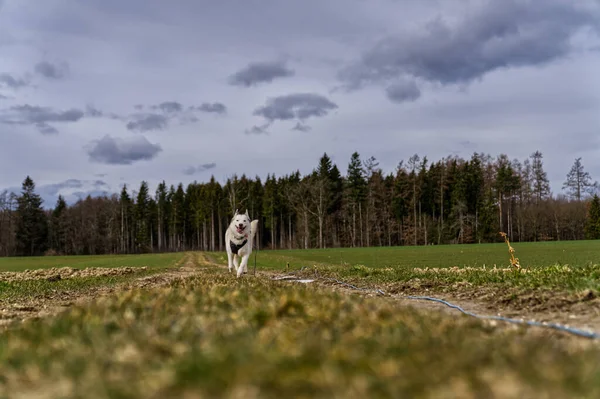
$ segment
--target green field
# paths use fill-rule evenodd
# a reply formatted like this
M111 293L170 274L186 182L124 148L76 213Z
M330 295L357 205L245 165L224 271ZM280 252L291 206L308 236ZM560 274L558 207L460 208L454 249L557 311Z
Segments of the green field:
M324 276L340 278L356 284L366 284L377 288L385 287L394 291L411 289L418 292L420 287L442 292L454 284L467 283L471 286L484 287L512 296L520 290L542 290L573 291L589 289L600 292L600 240L594 241L572 241L512 244L525 272L493 272L494 267L501 269L511 268L506 244L460 245L409 247L357 248L310 250L293 250L259 251L257 255L257 269L262 270L284 271L289 262L289 271L297 271L303 267L309 269L302 273L308 275L314 272L314 266ZM215 261L224 265L228 263L225 254L215 253ZM457 268L466 270L445 273L432 269L442 269ZM253 271L254 261L253 257L249 262L249 272ZM470 290L469 285L462 287Z
M252 277L237 279L223 269L199 265L200 275L161 289L127 291L88 306L75 308L59 316L32 321L5 333L0 339L0 397L79 398L152 398L175 397L204 398L283 398L423 397L465 398L475 397L516 398L596 398L600 393L600 348L575 345L556 333L545 331L529 334L526 329L493 328L468 317L449 317L439 313L399 307L389 301L337 293L309 286L285 284Z
M86 256L51 256L29 257L8 257L0 258L0 272L5 271L18 271L38 269L68 267L77 268L100 267L104 268L113 267L120 267L124 266L135 267L161 268L170 266L183 257L182 253L165 253L163 254L118 255Z
M73 307L63 313L18 323L0 334L0 397L77 398L152 398L175 397L202 398L271 398L288 397L311 398L398 397L431 398L600 398L600 344L547 329L492 325L464 315L408 306L391 297L366 297L321 280L309 285L271 281L268 276L282 273L289 261L290 269L301 275L339 278L363 287L379 287L395 295L426 294L487 304L493 313L500 306L525 310L538 321L553 317L564 324L571 314L586 315L575 322L599 324L600 241L512 244L526 271L493 270L510 266L506 244L293 251L258 251L257 259L258 276L252 276L254 256L249 263L249 274L239 279L226 270L226 253L188 253L155 255L0 259L1 268L16 270L67 266L81 268L92 267L149 266L143 273L112 277L93 276L55 281L49 279L0 282L0 304L3 316L14 305L42 306L49 298L64 297L149 276L160 280L161 273L176 273L184 263L189 273L160 286L147 283L122 289L95 301ZM592 294L580 295L581 290L591 290Z
M294 269L304 266L312 266L314 262L333 265L363 265L376 268L389 267L399 268L428 267L485 267L506 267L510 265L507 247L503 242L496 244L483 244L393 247L369 248L351 248L312 250L295 250L259 251L257 258L257 267L279 270L284 269L288 261ZM585 266L591 264L600 264L600 240L592 241L574 241L523 243L511 243L523 267L538 267L556 265ZM224 254L218 254L221 262L227 262ZM254 258L248 263L253 266Z
M183 259L185 253L169 253L165 254L82 256L15 257L0 258L0 273L5 272L6 276L0 277L0 304L20 299L33 298L53 297L87 291L101 287L110 287L141 277L160 273L174 266ZM93 272L66 278L56 279L60 272L50 272L64 267ZM110 268L117 268L120 272L110 275L102 275L101 270ZM36 274L35 271L48 271L49 273ZM134 270L123 270L130 267Z

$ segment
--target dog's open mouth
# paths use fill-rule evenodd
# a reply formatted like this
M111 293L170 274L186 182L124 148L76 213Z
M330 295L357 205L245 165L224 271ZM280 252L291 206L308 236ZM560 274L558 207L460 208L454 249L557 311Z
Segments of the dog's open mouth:
M242 234L244 231L246 227L245 226L241 227L240 226L236 226L236 229L239 234Z

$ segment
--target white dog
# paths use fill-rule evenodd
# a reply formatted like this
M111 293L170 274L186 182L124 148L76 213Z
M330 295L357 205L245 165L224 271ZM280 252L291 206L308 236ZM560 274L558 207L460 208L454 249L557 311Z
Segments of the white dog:
M239 214L237 209L235 214L228 228L225 233L225 241L228 260L228 266L230 273L234 265L239 278L243 273L247 273L247 266L250 254L252 253L254 236L257 230L258 220L251 221L247 209L245 214ZM241 262L238 267L239 258L241 258Z

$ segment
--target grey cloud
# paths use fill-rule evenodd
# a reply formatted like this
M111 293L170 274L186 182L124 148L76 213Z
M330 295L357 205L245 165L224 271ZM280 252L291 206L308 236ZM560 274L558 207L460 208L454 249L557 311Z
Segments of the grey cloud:
M181 103L173 101L169 101L156 105L154 105L150 108L155 109L159 109L166 113L175 113L180 112L184 109Z
M386 88L386 94L389 100L396 103L410 102L415 101L421 96L421 92L415 82L411 80L402 80L391 85Z
M36 190L40 195L44 201L43 206L48 209L54 207L57 201L58 195L62 195L66 202L71 204L77 201L82 194L84 199L88 194L94 197L100 196L106 194L106 190L110 190L110 186L106 182L99 180L94 181L75 179L71 178L57 183L43 184L36 187ZM16 192L21 191L17 187L10 190ZM74 192L73 190L78 190Z
M52 79L57 80L65 78L69 72L69 67L67 63L55 64L45 61L43 61L36 64L34 68L35 72L39 74L48 79Z
M222 114L226 113L227 109L225 105L221 103L215 102L213 103L204 103L199 106L194 108L195 109L203 112L212 113Z
M539 66L563 58L573 51L572 39L583 27L591 27L598 32L600 25L600 15L597 8L586 8L584 3L571 3L558 0L538 1L507 0L501 2L485 1L465 18L457 23L450 25L438 18L432 21L420 32L405 32L401 35L384 38L368 51L357 61L339 71L338 78L347 90L356 90L370 84L385 84L398 78L408 76L439 84L467 84L496 69L527 66Z
M247 134L268 134L270 133L266 130L270 125L270 123L267 123L267 124L260 126L255 125L248 129L245 129L244 133Z
M14 112L18 117L26 122L31 123L60 122L77 122L84 116L84 112L78 109L69 109L65 111L56 111L49 107L32 106L28 104L10 107L10 110Z
M86 108L85 115L89 117L101 117L104 115L103 111L99 110L96 108L90 105L89 104Z
M90 190L80 190L70 193L69 190L76 188L83 188L90 185L87 182L75 179L70 179L64 182L47 184L36 186L36 191L43 200L42 205L43 209L53 209L57 202L59 194L69 204L73 204L81 199L85 199L88 195L94 197L107 196L111 194L108 190L111 188L106 184L107 190L92 189ZM9 192L19 193L22 189L19 187L11 187L6 190Z
M84 115L83 111L74 108L63 111L58 111L48 107L33 106L28 104L11 107L0 114L0 123L16 125L33 125L43 134L55 134L59 131L54 127L47 123L61 123L76 122L80 120Z
M29 81L25 79L21 78L17 78L7 73L0 73L0 87L5 87L13 89L18 89L22 87L27 86L29 85Z
M94 141L88 145L87 152L91 161L99 163L114 165L129 165L138 161L154 159L162 150L160 144L151 144L143 135L128 139L115 138L105 134L104 138Z
M39 132L43 134L48 135L58 134L59 132L56 128L47 124L47 123L40 122L35 124Z
M254 111L253 115L257 116L261 116L271 123L276 120L286 121L287 120L298 119L302 121L311 117L322 117L326 115L331 111L337 109L337 105L322 95L311 93L297 93L288 95L280 96L268 99L266 105L258 108Z
M62 182L44 185L40 187L40 190L49 195L54 196L60 193L62 190L70 188L80 188L84 187L84 181L77 179L69 179Z
M311 127L307 125L305 125L299 122L297 122L297 124L291 129L297 131L306 132L311 130Z
M216 163L212 162L214 163L208 163L197 166L190 166L184 169L183 173L187 175L191 175L208 170L213 169L216 167Z
M154 130L162 130L166 128L169 120L166 116L159 114L146 114L142 115L138 115L136 120L131 121L126 124L127 129L136 131L143 132Z
M171 121L176 119L183 125L200 121L194 114L197 111L222 114L226 113L226 106L221 103L204 103L199 106L188 106L187 109L181 103L174 101L167 101L156 105L152 105L147 108L160 112L148 113L139 113L128 116L130 120L126 125L127 129L143 132L154 130L162 130L166 129ZM143 110L145 107L139 104L135 106L136 110Z
M264 83L269 83L278 78L290 77L294 75L295 71L287 67L285 62L281 61L274 61L270 62L257 62L249 64L244 68L230 76L228 80L229 84L238 86L249 87Z

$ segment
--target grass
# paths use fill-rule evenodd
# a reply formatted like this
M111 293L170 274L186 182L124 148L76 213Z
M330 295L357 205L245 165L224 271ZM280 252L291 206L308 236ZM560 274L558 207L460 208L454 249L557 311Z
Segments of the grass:
M85 275L61 279L51 278L45 275L26 278L19 278L10 280L0 280L0 305L7 302L34 298L55 297L68 293L78 293L101 287L109 287L138 278L162 272L182 261L185 253L172 253L168 254L152 254L120 256L91 256L61 257L0 258L0 270L4 271L13 270L19 271L69 266L73 268L84 269L91 267L104 268L128 267L134 270L120 270L113 275L100 275L100 273L92 273Z
M91 290L100 287L111 287L121 283L125 283L134 279L158 273L159 269L153 269L141 270L130 274L111 276L93 276L72 278L56 281L51 281L44 279L27 280L7 282L0 281L0 306L5 302L19 301L36 298L44 298L59 297L65 294L74 294Z
M496 329L468 317L455 318L398 307L388 301L338 294L332 291L253 278L237 279L224 271L208 268L199 276L163 289L129 291L87 307L78 307L58 316L29 322L0 336L0 397L121 398L148 398L181 397L190 398L235 397L256 398L409 397L413 398L434 397L454 398L479 397L593 398L600 396L600 349L596 346L585 348L543 333L531 334L522 329Z
M8 257L0 258L0 272L5 271L20 271L36 269L57 268L64 267L81 268L96 267L109 268L126 266L133 267L147 266L149 268L163 268L173 264L183 257L182 253L163 253L161 254L117 255L85 256L51 256L29 257Z
M383 285L392 291L420 291L427 289L438 291L451 290L458 283L466 283L465 287L472 290L473 286L495 287L498 291L514 289L547 289L565 291L591 290L600 291L600 241L586 241L554 242L512 244L524 270L519 271L512 267L506 244L463 245L449 246L400 247L308 250L259 251L257 258L257 269L284 271L288 262L292 271L307 266L312 274L314 265L322 274L346 279L357 284L366 283ZM226 257L218 252L215 256L217 262L226 264ZM254 259L248 265L251 271Z
M25 321L0 333L0 397L75 398L154 398L173 397L196 398L256 398L407 397L594 398L600 396L600 346L593 342L573 339L555 331L517 327L499 328L465 316L400 306L393 300L340 293L320 285L277 282L248 275L239 280L223 269L202 263L202 255L187 254L199 266L197 274L162 288L131 289L101 298L87 305L78 305L56 316ZM499 268L510 267L507 244L299 251L259 251L257 259L260 270L283 270L288 261L292 269L316 266L320 274L339 277L362 286L380 286L389 292L470 292L479 302L484 289L494 290L494 303L523 290L575 291L587 288L600 289L600 268L596 259L600 253L600 242L581 242L512 244L524 270L490 271L495 263ZM100 267L123 266L149 266L145 271L121 276L77 278L54 281L38 280L0 282L0 304L28 296L49 297L123 282L146 273L156 273L183 260L184 253L121 257L46 258L52 261ZM10 267L50 267L44 258L12 258L4 264ZM227 262L223 253L209 254L224 266ZM545 296L535 295L536 300L547 301Z
M509 255L505 243L487 244L391 247L369 248L353 248L310 250L294 250L260 251L257 258L257 267L282 271L288 261L291 268L299 268L303 266L312 266L313 262L334 265L364 265L375 268L395 267L393 268L434 267L493 267L510 267ZM592 241L574 241L523 243L510 243L516 249L516 256L520 259L522 267L540 267L554 265L584 266L593 263L600 263L600 240ZM219 253L220 261L226 262L225 255ZM253 258L249 264L253 265Z

